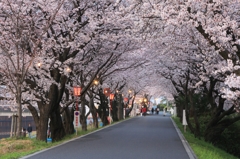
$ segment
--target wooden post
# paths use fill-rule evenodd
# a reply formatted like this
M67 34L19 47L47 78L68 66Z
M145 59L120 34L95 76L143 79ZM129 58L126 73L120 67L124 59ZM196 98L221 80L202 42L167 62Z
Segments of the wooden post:
M184 132L186 132L186 126L188 125L186 119L186 114L184 109L183 111L183 120L182 118L183 122L182 120L182 125L184 125Z
M19 116L15 115L14 116L14 136L16 137L17 136L16 131L17 133L17 117Z
M14 129L13 131L14 127L13 128L14 124L14 115L12 115L11 128L10 137L13 137L13 133Z

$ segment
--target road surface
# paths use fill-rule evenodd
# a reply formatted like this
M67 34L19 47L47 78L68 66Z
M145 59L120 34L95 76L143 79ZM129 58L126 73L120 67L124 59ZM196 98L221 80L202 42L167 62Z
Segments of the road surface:
M73 140L58 146L23 157L22 159L42 159L46 158L53 159L112 159L194 159L195 157L188 145L184 140L175 127L170 117L170 115L164 116L161 113L158 115L138 116L100 130L90 134Z

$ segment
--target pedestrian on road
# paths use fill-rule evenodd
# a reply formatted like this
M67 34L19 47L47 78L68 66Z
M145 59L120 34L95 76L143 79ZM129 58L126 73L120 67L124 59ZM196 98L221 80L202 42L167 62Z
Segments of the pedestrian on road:
M152 108L151 112L152 110L152 114L154 114L154 108Z
M31 138L32 128L31 124L29 122L28 128L27 129L29 138Z
M143 116L146 116L147 109L148 108L144 107L143 106L142 111Z
M163 116L167 115L166 114L166 109L168 108L164 108L163 111Z
M156 113L159 114L159 108L156 108Z

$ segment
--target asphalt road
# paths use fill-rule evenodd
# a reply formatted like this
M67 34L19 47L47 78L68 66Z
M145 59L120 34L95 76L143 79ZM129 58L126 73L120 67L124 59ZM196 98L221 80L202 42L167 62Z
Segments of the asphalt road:
M183 138L177 133L179 132L174 126L169 115L165 116L164 117L162 114L158 115L139 116L105 128L101 130L79 138L73 140L56 147L45 150L22 158L23 159L69 159L137 159L194 159L195 157L191 152L188 147Z

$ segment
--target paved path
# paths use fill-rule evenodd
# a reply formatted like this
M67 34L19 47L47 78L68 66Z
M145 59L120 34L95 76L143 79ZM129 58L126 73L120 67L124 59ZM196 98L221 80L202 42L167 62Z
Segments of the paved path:
M160 114L158 115L138 116L120 123L108 127L101 130L82 137L76 139L58 146L39 152L35 154L24 157L21 159L42 159L46 158L53 159L99 159L189 159L193 159L196 157L191 153L191 149L189 149L187 144L175 128L173 124L169 115L165 116Z

